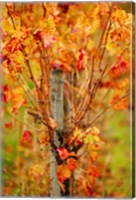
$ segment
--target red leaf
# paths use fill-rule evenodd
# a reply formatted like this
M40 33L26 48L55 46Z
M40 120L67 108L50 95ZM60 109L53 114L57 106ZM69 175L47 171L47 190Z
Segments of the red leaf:
M110 72L110 76L114 78L119 77L122 73L126 72L126 71L128 67L126 62L124 61L119 62L117 65L116 65L112 67Z
M2 85L2 89L4 92L8 92L9 90L8 86L6 85Z
M38 38L36 39L40 39L42 42L44 48L49 48L54 42L55 44L56 38L55 37L51 35L47 35L41 30L37 30L36 33L33 34Z
M79 57L77 63L77 68L79 71L84 69L84 58L85 52L82 48L78 51L80 52Z
M63 64L58 61L56 61L52 63L51 67L55 70L61 70L63 68Z
M19 64L15 66L16 68L16 70L18 73L22 73L22 68L20 64Z
M34 36L38 39L41 39L43 31L41 30L36 30L36 32L34 32Z
M5 124L5 128L13 129L13 123L11 122L12 123L7 123Z
M29 130L25 130L23 133L21 140L23 142L31 143L32 141L32 134Z
M23 102L22 100L22 105L25 106L26 106L27 102L26 98L24 98Z
M58 152L61 159L64 160L71 154L67 151L67 148L66 150L63 146L62 148L57 148L57 152Z
M6 46L7 50L11 53L13 53L18 50L22 50L22 47L18 39L16 38L12 38L8 43Z
M76 142L79 146L80 145L84 143L82 139L77 139Z
M8 99L8 96L4 94L2 94L2 99L4 103L7 103Z
M7 103L9 94L9 89L7 85L2 85L2 99L4 103Z
M120 69L123 73L124 72L127 70L127 63L123 61L120 63Z

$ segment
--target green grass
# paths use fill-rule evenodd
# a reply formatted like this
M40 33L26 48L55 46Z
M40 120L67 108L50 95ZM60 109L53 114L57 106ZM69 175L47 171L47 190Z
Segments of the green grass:
M120 195L125 195L125 196L130 198L131 196L131 148L131 137L129 121L129 112L127 111L118 111L111 117L107 116L109 117L109 121L106 125L106 132L102 135L107 139L108 144L104 147L105 149L107 159L109 155L109 159L108 166L110 168L112 176L112 180L107 179L106 182L106 186L105 186L108 193L113 192L115 192ZM105 154L104 153L102 160L107 160L105 159L104 158Z

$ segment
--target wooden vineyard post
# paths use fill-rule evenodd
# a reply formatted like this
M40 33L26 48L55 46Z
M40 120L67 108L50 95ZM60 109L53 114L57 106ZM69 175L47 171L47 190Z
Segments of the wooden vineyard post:
M58 130L60 131L63 130L64 122L64 117L63 100L63 72L60 70L53 70L51 73L51 110L53 119L56 121L58 126L57 129ZM55 157L55 153L53 149L51 149L51 182L52 180L51 187L51 196L56 197L62 196L61 195L61 190L57 175L57 162ZM54 134L54 143L58 148L60 144L57 132L55 129Z

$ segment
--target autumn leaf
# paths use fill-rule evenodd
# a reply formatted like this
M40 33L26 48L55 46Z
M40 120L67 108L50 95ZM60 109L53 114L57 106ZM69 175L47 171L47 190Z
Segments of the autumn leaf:
M87 170L88 175L95 176L96 177L100 177L101 175L99 170L97 166L91 165Z
M7 103L10 96L10 91L8 85L2 85L2 99L4 103Z
M13 129L13 122L8 123L4 124L5 128Z
M66 165L60 164L62 165L58 165L57 168L57 175L60 182L62 183L68 178L71 176L71 170L68 169L67 165Z
M9 90L8 85L2 85L2 89L4 92L8 92Z
M100 130L96 127L93 127L91 131L91 134L94 135L99 135L100 134Z
M32 143L32 133L28 130L24 130L23 134L22 135L21 141L24 142L28 143Z
M116 65L111 68L110 75L112 78L116 78L120 76L121 76L122 73L123 75L124 71L125 73L128 68L128 66L126 62L124 61L119 62L117 65Z
M63 147L59 147L61 148L57 148L57 152L58 152L61 159L64 160L70 155L70 151L69 153L68 150Z
M37 30L34 34L36 37L42 41L42 44L45 49L50 47L52 44L56 42L56 38L52 35L47 35L41 30Z
M84 143L82 139L77 139L76 142L76 144L81 145Z
M72 136L69 138L69 145L70 145L75 142L78 144L81 143L79 144L83 143L83 140L82 140L85 134L81 129L77 128L75 128L75 129Z
M99 136L95 135L93 137L93 141L96 142L100 142L100 140Z
M93 146L91 147L93 151L98 151L100 148L101 147L97 144L93 144L95 145L91 145Z
M15 51L22 50L22 47L18 39L16 38L12 38L7 44L6 46L7 50L11 53L15 53Z
M122 99L122 100L119 101L120 97L116 95L116 96L113 97L111 101L111 105L113 105L113 108L116 110L123 110L127 108L128 108L129 104L129 101L127 97ZM117 103L115 102L120 101Z
M85 144L90 144L88 143L92 144L93 143L93 139L92 134L88 134L84 139L85 140L83 140Z
M23 106L26 106L27 105L27 101L26 98L24 98L21 103L22 103Z
M93 128L86 130L87 135L84 137L84 142L87 144L92 144L92 146L94 142L99 142L100 140L99 136L100 132L100 131L97 127L93 127Z
M24 94L23 88L22 87L18 87L14 89L11 93L11 98L10 99L11 103L15 104L20 103L21 100L22 102L22 98L24 100L23 98Z
M90 158L92 162L95 162L97 160L98 156L98 152L94 151L93 150L90 154Z
M84 69L84 58L85 52L82 48L80 49L79 50L79 57L77 63L77 68L79 71Z
M72 171L76 169L77 168L77 164L75 159L71 158L69 158L66 163L67 163L67 166L70 171Z
M94 176L90 175L88 177L89 184L92 186L94 186L95 182L96 182L96 178Z

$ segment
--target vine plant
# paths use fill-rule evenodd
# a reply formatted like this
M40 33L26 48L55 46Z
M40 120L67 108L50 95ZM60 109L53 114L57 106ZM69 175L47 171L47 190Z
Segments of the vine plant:
M116 110L122 110L129 107L129 81L128 76L130 68L130 46L132 15L123 10L118 5L109 2L97 3L57 3L4 3L2 8L3 12L2 17L2 64L3 82L2 89L3 111L2 115L7 114L14 120L4 126L11 129L17 121L23 124L22 135L20 139L20 145L26 148L32 148L33 142L33 136L36 132L36 136L38 143L38 148L42 148L42 156L47 152L46 146L50 145L50 165L42 168L41 164L33 165L28 173L38 182L48 168L50 177L48 175L48 195L55 196L73 196L74 192L75 184L82 182L86 196L95 196L95 181L101 177L101 173L97 161L98 155L102 146L102 141L100 135L101 130L97 126L98 121L110 108ZM25 107L24 120L18 118L21 107ZM85 167L82 162L88 155L89 161ZM28 117L34 122L29 123ZM23 190L22 195L26 195ZM80 174L76 173L79 169ZM79 182L75 183L76 178Z

